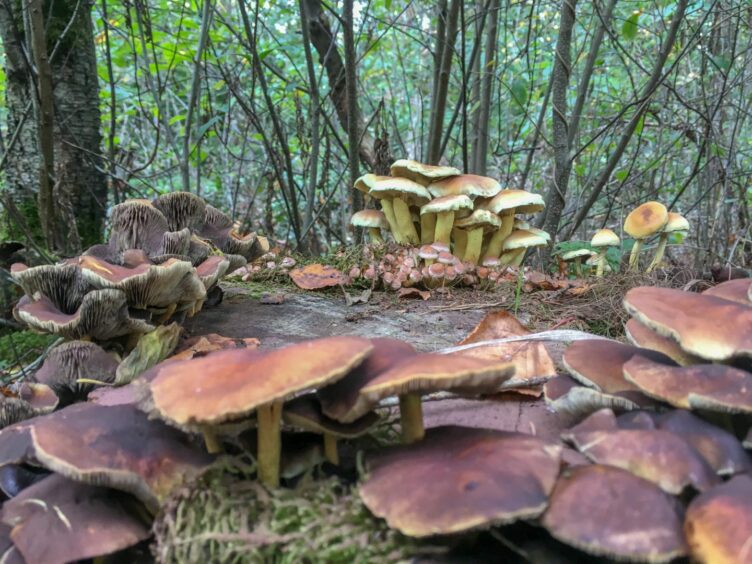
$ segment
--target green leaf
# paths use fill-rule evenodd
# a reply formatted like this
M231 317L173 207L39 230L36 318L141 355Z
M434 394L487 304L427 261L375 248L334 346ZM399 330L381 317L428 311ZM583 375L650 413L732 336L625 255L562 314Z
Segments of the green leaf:
M640 117L636 126L635 130L635 134L639 136L640 134L641 136L644 126L645 116L644 112Z
M632 40L636 37L638 28L638 22L640 14L639 12L634 12L624 23L622 27L622 34L626 40Z
M513 97L514 102L521 108L523 108L527 102L528 98L528 82L521 78L516 78L513 82L510 89Z
M626 169L618 171L613 175L621 182L624 182L629 175L629 171Z

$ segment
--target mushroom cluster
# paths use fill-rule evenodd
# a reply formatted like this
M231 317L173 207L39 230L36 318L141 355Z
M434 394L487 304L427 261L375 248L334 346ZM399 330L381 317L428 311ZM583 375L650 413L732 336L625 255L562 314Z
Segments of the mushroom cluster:
M744 439L752 427L752 285L748 278L724 282L700 294L664 288L640 287L628 291L623 302L631 317L625 326L630 345L602 339L576 341L565 351L562 362L569 375L556 377L545 385L545 399L553 410L586 418L561 436L594 465L578 469L557 484L542 523L555 538L590 554L637 561L663 562L689 554L697 562L747 562L752 556L749 540L752 536L752 458L743 448L752 446ZM593 502L601 487L620 511L606 510ZM633 535L640 519L646 519L656 527L643 537Z
M367 209L354 214L351 221L353 226L368 230L371 241L378 244L383 243L382 230L388 230L395 242L402 246L420 247L423 254L428 255L422 264L430 267L437 259L432 254L451 253L461 263L489 267L521 265L528 248L547 245L550 239L548 234L532 227L516 215L532 214L545 209L542 196L521 190L505 189L493 178L461 173L454 167L428 165L404 159L391 164L391 177L367 174L358 179L354 188L380 203L381 210Z
M240 236L228 217L194 194L177 192L158 197L154 201L129 200L114 207L111 216L111 233L108 243L91 247L80 256L64 260L58 264L30 267L18 262L11 266L11 276L25 293L14 309L15 318L35 331L58 335L68 341L52 350L35 377L37 384L48 386L59 398L61 406L84 397L94 384L123 384L168 355L175 347L180 332L177 323L199 311L207 299L217 302L221 299L220 278L268 250L265 239L252 234ZM25 411L15 409L16 421ZM0 404L9 403L9 399L0 397ZM12 418L5 418L4 424L13 423Z
M663 258L669 235L673 233L686 233L690 227L687 219L680 214L668 211L664 205L658 202L651 201L643 204L634 209L626 218L623 227L625 232L635 240L630 256L629 265L629 270L639 270L639 254L645 241L655 235L659 235L659 243L652 260L645 272L650 272L659 266Z

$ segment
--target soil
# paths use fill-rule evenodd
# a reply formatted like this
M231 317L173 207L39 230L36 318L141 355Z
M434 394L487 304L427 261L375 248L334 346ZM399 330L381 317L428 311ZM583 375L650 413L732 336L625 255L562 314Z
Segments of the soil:
M453 290L451 294L434 294L427 302L420 299L398 299L393 293L373 292L367 302L348 306L343 291L304 292L288 287L270 287L263 297L239 284L223 283L224 299L218 306L206 308L184 324L189 337L214 332L232 338L257 337L263 348L276 348L311 338L345 334L369 337L392 337L408 341L421 351L429 352L456 344L466 336L489 311L503 308L510 300L496 293L461 290ZM574 419L549 411L543 400L512 394L491 400L444 399L424 402L425 426L460 425L532 433L548 439L558 439L561 430L570 426ZM283 302L269 304L263 301Z

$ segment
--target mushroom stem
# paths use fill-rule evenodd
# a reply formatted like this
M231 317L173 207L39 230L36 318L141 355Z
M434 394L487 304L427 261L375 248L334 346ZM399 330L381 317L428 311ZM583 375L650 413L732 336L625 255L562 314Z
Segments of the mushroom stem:
M425 433L423 423L423 419L421 399L420 395L408 393L399 396L400 413L403 443L407 444L415 442L422 439Z
M339 465L340 462L339 459L337 443L337 437L336 437L330 433L324 433L324 451L325 457L331 464L335 465Z
M603 247L599 252L597 259L597 266L596 277L602 277L604 273L606 262L606 257L607 247Z
M166 310L156 321L157 324L164 324L173 314L177 308L177 303L172 303L168 305Z
M581 277L582 277L582 271L581 256L580 258L579 256L575 258L575 270L576 276Z
M638 269L638 260L643 241L642 239L636 239L631 251L629 262L629 270L633 271Z
M282 401L275 401L257 408L258 427L257 432L258 440L257 453L258 477L263 484L269 487L275 488L279 486L279 473L281 452L280 431L282 407Z
M501 256L502 248L504 241L512 232L514 223L514 209L504 211L501 216L501 224L490 240L485 255L488 258L498 258Z
M650 273L659 265L663 258L668 238L668 233L664 232L660 234L659 243L654 256L650 264L646 270L646 273Z
M398 229L403 239L403 242L415 245L419 244L420 239L413 223L409 207L405 201L400 198L394 198L392 201L393 210Z
M380 228L376 227L369 227L369 236L372 243L379 244L383 244L383 238L381 237L381 233Z
M483 241L483 227L478 227L466 232L466 243L462 257L463 260L471 263L477 265L480 259L481 248Z
M390 229L394 238L397 243L403 243L402 237L399 230L395 216L392 201L386 198L380 200L382 211L384 212L386 219L390 226Z
M454 240L454 247L453 254L462 260L465 260L464 256L466 252L467 246L467 242L468 234L466 230L457 228L453 228L452 233L452 237Z
M217 454L223 452L223 447L221 442L218 438L216 433L211 429L207 427L202 429L202 433L207 451L208 453L213 454Z
M436 214L430 213L421 214L420 218L421 224L421 245L432 244L435 231L436 219Z
M522 248L514 251L514 253L511 259L509 264L510 266L521 267L527 250L526 248Z
M442 211L437 214L436 225L434 233L434 242L440 243L449 246L451 238L451 233L454 221L455 211Z

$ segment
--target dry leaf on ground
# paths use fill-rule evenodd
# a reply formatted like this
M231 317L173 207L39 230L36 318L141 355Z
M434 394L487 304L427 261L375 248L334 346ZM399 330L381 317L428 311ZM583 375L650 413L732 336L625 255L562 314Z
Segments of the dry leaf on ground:
M317 263L298 268L296 268L290 271L289 276L298 287L305 290L314 290L329 287L348 284L350 281L347 276L335 268Z

